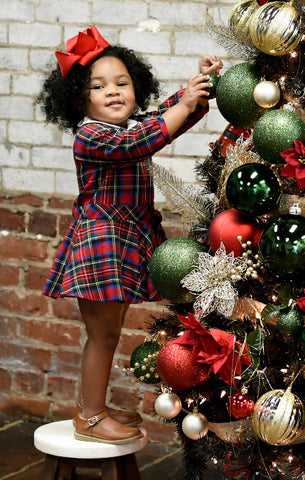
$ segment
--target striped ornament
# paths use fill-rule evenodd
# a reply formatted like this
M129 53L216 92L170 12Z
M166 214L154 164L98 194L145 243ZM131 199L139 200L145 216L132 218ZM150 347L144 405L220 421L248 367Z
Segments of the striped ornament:
M284 55L296 48L299 43L302 34L301 29L301 18L297 11L292 5L293 2L288 3L276 1L260 6L251 17L250 28L250 36L255 46L264 53L269 55L276 56Z
M248 43L250 38L250 34L249 30L251 17L253 13L259 6L255 0L241 0L233 7L230 13L228 22L229 24L229 30L235 37Z

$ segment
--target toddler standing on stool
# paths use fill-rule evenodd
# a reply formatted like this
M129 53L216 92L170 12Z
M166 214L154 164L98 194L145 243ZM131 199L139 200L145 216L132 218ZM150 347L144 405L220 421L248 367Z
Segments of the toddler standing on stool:
M161 300L149 279L147 266L154 251L165 239L160 213L154 209L154 198L151 156L198 122L208 110L209 72L218 72L223 64L216 56L208 55L201 60L200 73L190 77L186 89L177 92L159 106L158 111L137 116L137 111L146 109L152 96L158 98L159 84L152 74L150 65L127 48L109 45L94 26L67 41L67 52L56 52L58 65L46 80L38 100L42 105L47 120L75 133L73 150L79 189L79 194L73 205L73 221L60 247L43 293L52 297L77 297L87 336L82 363L82 404L77 407L75 414L75 435L77 439L119 444L132 441L142 436L138 426L142 418L135 412L126 412L106 407L106 394L114 353L119 340L126 313L130 304Z

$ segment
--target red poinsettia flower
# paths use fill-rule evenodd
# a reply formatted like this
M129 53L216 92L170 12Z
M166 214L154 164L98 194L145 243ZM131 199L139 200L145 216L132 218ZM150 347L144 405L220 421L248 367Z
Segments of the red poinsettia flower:
M294 148L290 148L282 152L281 155L285 160L289 164L284 167L282 171L282 175L286 177L296 177L297 184L301 188L305 188L305 147L301 141L295 139L294 144Z
M236 336L219 329L207 329L197 321L194 315L189 313L188 317L178 316L183 325L189 329L175 342L185 345L193 345L193 364L201 364L210 365L208 376L212 373L219 374L223 381L229 384L234 383L234 376L241 374L243 365L250 365L252 362L249 346L236 340Z
M302 297L297 300L297 304L301 310L305 312L305 297ZM305 294L305 290L304 288L304 292Z

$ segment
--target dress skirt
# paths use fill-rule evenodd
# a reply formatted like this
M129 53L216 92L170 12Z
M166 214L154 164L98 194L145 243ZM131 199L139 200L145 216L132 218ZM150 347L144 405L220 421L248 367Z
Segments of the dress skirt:
M161 214L157 211L144 206L107 206L93 205L83 208L81 218L74 220L70 226L57 254L43 293L45 295L53 297L78 297L96 301L104 301L117 300L128 303L139 303L143 301L155 301L161 300L149 277L147 267L154 250L166 239L164 231L161 225Z

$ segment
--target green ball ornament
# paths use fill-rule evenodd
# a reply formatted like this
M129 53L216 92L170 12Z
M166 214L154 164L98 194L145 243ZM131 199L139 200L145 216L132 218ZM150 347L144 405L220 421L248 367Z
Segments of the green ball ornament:
M227 199L230 205L238 210L242 211L255 216L259 216L264 214L275 208L279 202L281 192L279 182L274 174L267 165L256 163L248 163L237 168L229 175L226 186L226 193Z
M175 237L164 242L156 249L151 258L148 268L153 284L161 296L174 303L190 303L194 301L195 297L185 288L181 284L181 280L192 271L198 260L198 256L199 252L207 251L207 247L192 238L186 237Z
M261 80L261 75L257 67L247 62L245 62L234 66L226 71L219 81L216 93L216 102L222 116L230 123L239 127L248 128L253 126L260 116L264 114L266 110L258 105L254 98L254 90L256 86Z
M259 252L266 267L283 274L291 274L305 267L305 217L299 215L285 214L276 217L268 224L263 234L259 243Z
M266 112L256 123L253 130L253 144L258 154L266 161L274 164L285 163L284 159L279 155L285 150L294 146L294 141L298 140L305 142L305 122L293 112L288 110L276 110Z
M161 348L161 344L156 342L148 341L137 346L133 352L130 359L130 365L136 378L143 382L148 384L152 384L160 382L160 380L156 365L157 360L157 356Z
M212 74L214 73L209 73L209 78L208 82L212 84L212 87L207 88L205 89L208 93L209 91L209 99L214 99L216 96L216 92L219 81L221 77L220 75Z
M281 312L278 316L277 321L277 327L280 332L284 335L289 335L294 336L300 333L304 326L304 318L302 314L299 310L291 308L287 308Z

